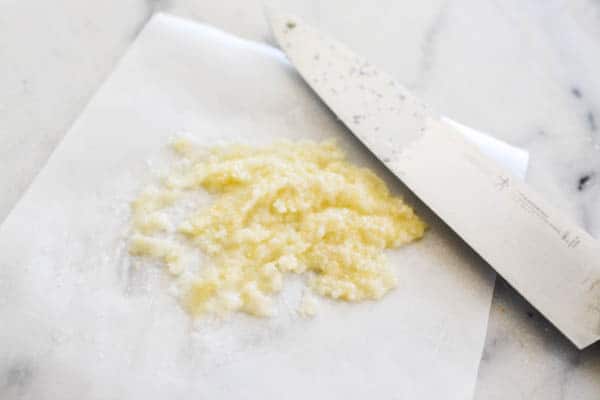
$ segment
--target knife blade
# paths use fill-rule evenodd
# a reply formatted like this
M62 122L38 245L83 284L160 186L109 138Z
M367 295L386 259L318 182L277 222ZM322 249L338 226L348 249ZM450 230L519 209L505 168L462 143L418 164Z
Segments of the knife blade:
M477 147L466 140L432 110L386 74L342 44L293 16L271 10L267 14L275 39L304 80L357 138L456 233L574 344L581 349L600 339L600 243L583 230L572 223L531 188L481 153Z

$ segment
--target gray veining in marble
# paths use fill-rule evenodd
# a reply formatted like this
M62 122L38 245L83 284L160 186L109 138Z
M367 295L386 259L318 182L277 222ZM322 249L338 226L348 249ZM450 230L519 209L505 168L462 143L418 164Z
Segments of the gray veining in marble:
M427 0L362 2L358 0L317 1L281 0L280 4L326 30L390 72L428 102L451 117L529 150L532 156L528 181L581 223L595 236L600 237L600 78L600 3L596 0ZM0 0L0 215L1 221L43 164L54 147L152 12L158 9L206 22L238 35L260 41L271 42L259 0L148 0L86 2L67 0L52 2ZM600 399L600 352L597 345L581 353L575 350L506 285L498 284L492 309L486 347L482 360L476 399ZM10 365L0 365L0 392L8 398L19 398L29 383L36 379L36 368L26 360L11 360Z

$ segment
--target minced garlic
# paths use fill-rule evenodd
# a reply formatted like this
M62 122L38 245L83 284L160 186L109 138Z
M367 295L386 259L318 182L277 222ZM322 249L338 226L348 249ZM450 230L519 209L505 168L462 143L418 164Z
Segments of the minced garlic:
M284 142L262 148L239 145L216 147L205 153L194 151L194 146L184 138L173 142L174 149L182 161L162 183L162 188L144 192L133 204L133 226L135 233L131 241L130 254L150 256L164 262L174 274L181 272L181 248L201 251L209 261L192 280L184 284L183 303L192 314L239 310L253 315L266 316L273 314L272 296L282 289L284 275L288 273L307 274L309 287L323 296L348 301L358 301L380 298L397 284L395 275L385 260L384 249L396 247L422 237L426 224L399 198L391 195L382 180L369 170L351 165L334 142ZM168 239L164 235L171 223L163 210L175 206L181 192L204 190L216 195L212 205L193 211L180 222ZM306 315L312 315L314 306L312 302ZM151 239L153 234L162 234L161 238ZM177 238L182 248L172 243Z
M304 292L303 296L297 311L299 315L305 318L310 318L316 315L318 306L318 302L316 298L309 292Z

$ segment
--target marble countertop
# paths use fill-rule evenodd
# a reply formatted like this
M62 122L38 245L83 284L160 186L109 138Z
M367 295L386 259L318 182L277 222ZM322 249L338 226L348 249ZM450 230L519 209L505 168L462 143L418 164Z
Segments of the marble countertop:
M527 180L596 236L600 238L600 81L596 76L600 68L600 3L595 0L550 0L543 2L531 0L427 0L362 2L357 0L318 1L282 0L277 2L325 29L390 72L414 92L451 117L528 150L532 156ZM223 0L216 2L202 0L106 0L99 2L64 0L52 2L0 0L0 194L0 221L6 217L62 137L152 13L158 10L205 22L246 38L272 43L259 0ZM600 395L600 345L579 352L511 289L499 280L496 287L475 399L597 399ZM0 372L0 385L10 384L27 385L29 372L13 368Z

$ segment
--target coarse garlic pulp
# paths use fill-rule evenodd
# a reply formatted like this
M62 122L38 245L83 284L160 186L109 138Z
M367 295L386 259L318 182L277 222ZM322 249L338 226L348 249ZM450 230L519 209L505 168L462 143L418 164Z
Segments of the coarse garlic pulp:
M282 290L285 274L306 274L309 288L320 295L352 302L380 298L396 285L396 276L386 261L384 249L397 247L423 237L425 224L402 199L392 196L382 180L369 170L351 165L335 142L282 142L263 148L240 145L214 147L206 153L199 152L191 142L185 139L177 139L172 146L181 162L161 184L160 188L145 191L132 205L133 233L130 242L130 254L151 257L164 263L173 274L180 274L185 268L182 258L185 251L201 251L209 261L194 277L183 284L182 302L191 314L228 312L239 310L256 316L267 316L273 312L273 295ZM215 196L213 204L190 212L171 232L170 238L164 233L172 223L164 210L176 206L181 193L206 190Z

